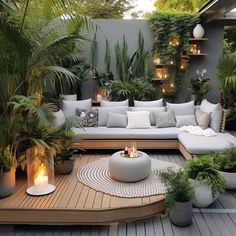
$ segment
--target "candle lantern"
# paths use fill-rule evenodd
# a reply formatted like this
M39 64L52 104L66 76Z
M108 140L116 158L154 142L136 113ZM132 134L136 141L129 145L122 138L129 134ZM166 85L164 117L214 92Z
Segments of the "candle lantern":
M52 151L50 150L45 149L41 147L33 147L35 148L28 149L26 153L27 163L27 169L28 187L26 191L28 194L38 196L49 194L55 190L54 179L54 159Z

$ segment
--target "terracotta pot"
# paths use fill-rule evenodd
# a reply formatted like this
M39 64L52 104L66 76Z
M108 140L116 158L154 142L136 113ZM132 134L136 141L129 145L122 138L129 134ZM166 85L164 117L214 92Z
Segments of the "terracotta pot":
M0 198L9 196L10 195L14 192L15 188L15 168L11 168L11 170L7 172L1 173L0 174Z
M71 173L73 171L74 165L74 160L56 160L55 163L55 172L58 174L66 175Z
M182 227L190 225L192 222L193 209L192 208L192 202L188 201L189 202L175 202L173 206L170 209L169 215L171 223L172 223L178 226L182 226Z

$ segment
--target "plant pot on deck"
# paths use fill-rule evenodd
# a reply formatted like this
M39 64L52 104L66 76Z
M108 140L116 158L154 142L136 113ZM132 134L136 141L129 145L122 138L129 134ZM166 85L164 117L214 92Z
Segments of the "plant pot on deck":
M15 168L11 168L11 170L7 172L1 173L0 174L0 198L9 196L10 195L14 192L15 188Z
M231 172L217 171L224 177L225 183L225 188L228 189L236 189L236 172Z
M193 209L192 208L192 202L190 201L186 202L175 202L173 206L170 209L169 215L171 223L178 226L182 226L182 227L190 225L192 222Z
M55 172L58 174L66 175L71 173L73 171L74 165L74 160L70 160L70 159L68 160L56 160L55 163Z

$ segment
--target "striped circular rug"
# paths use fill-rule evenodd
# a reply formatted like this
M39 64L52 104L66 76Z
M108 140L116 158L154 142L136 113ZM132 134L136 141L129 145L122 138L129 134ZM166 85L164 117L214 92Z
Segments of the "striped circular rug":
M110 175L108 168L108 164L109 158L103 158L101 159L90 163L83 166L79 169L77 174L79 181L93 189L115 196L120 197L130 198L137 197L144 197L153 195L162 194L166 193L166 190L163 184L160 180L158 172L159 173L166 170L170 168L174 170L179 170L177 169L182 168L176 164L170 162L162 161L155 159L151 158L152 164L151 173L147 178L138 182L129 183L125 182L121 182L113 179Z

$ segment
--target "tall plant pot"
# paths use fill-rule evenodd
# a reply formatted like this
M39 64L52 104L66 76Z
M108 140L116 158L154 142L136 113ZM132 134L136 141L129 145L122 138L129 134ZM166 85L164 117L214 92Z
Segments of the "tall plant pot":
M236 189L236 172L229 172L217 171L224 177L225 183L225 188L228 189Z
M171 208L169 214L170 220L173 224L178 226L182 226L182 227L190 225L192 222L193 209L192 208L192 202L188 201L189 202L175 202L173 206Z
M202 182L194 180L191 180L192 186L193 184L194 192L194 196L193 205L200 208L203 208L207 207L214 202L217 197L217 195L214 199L212 195L212 190L210 186L202 183Z
M15 188L15 168L11 168L11 170L7 172L1 173L0 174L0 198L9 196L10 195L14 192Z

